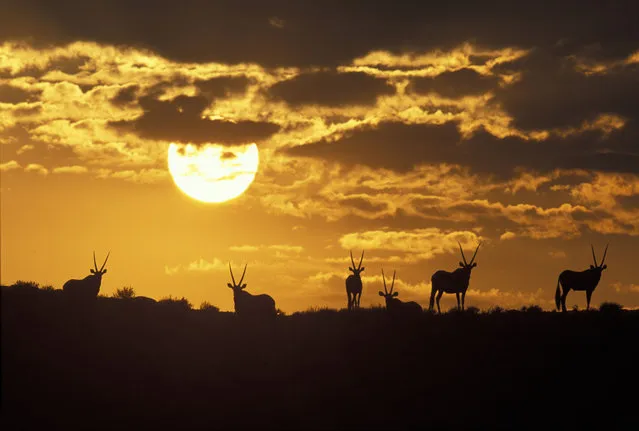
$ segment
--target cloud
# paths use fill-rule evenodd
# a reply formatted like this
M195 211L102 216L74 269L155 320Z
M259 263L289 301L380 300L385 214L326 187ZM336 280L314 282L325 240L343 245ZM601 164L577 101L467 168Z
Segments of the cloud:
M523 169L547 172L560 168L639 173L639 154L632 153L631 146L635 135L635 131L618 130L602 135L601 130L588 130L564 137L553 135L542 140L526 139L517 136L497 137L482 127L465 139L459 131L456 123L450 122L441 125L427 124L408 124L387 121L374 125L366 125L346 132L336 139L322 139L316 142L280 150L291 156L311 157L334 161L348 165L358 164L404 172L423 164L458 164L469 168L474 172L493 175L501 179L514 177Z
M228 271L228 264L222 261L217 258L215 258L210 262L202 258L198 259L185 265L179 265L171 266L165 265L165 274L170 275L174 275L183 272L199 272L222 271Z
M410 84L409 89L418 93L424 93L435 92L444 97L451 98L457 98L469 95L476 95L485 93L492 90L498 86L499 78L492 76L484 76L471 69L461 69L451 72L445 72L434 77L416 78Z
M475 249L481 238L475 232L457 231L444 232L437 228L427 228L405 231L379 230L350 233L342 236L339 241L341 247L348 250L358 249L369 250L398 251L408 254L407 259L420 260L432 259L436 254L455 253L459 250L458 241L462 243L462 247Z
M47 175L49 172L49 170L43 166L39 164L35 163L30 163L25 167L25 171L28 172L33 172L42 175Z
M124 170L116 171L106 168L100 168L96 170L96 177L102 179L113 178L139 184L151 184L161 182L167 180L169 177L169 172L165 169L149 169L145 168L138 170Z
M52 173L57 174L65 173L74 174L79 174L88 172L88 168L83 166L75 165L73 166L65 166L53 168Z
M501 235L499 239L502 240L507 240L516 238L517 235L515 233L508 231Z
M385 49L397 52L414 47L425 49L455 45L471 39L484 46L494 46L510 41L519 47L552 46L568 34L573 45L584 45L597 43L624 57L637 49L635 41L639 38L633 19L638 12L636 3L629 1L602 4L598 3L579 4L580 14L575 14L575 5L569 2L550 5L531 3L514 6L506 0L485 2L480 5L468 0L437 4L407 1L370 8L368 1L358 0L345 2L333 0L302 5L284 1L251 1L225 5L223 14L215 4L199 3L197 8L167 2L151 16L146 9L124 0L115 0L98 9L82 7L80 0L72 0L58 6L43 2L18 2L3 13L0 22L0 41L30 37L38 44L59 44L71 40L96 40L108 44L144 46L164 53L167 57L183 62L215 61L234 64L243 62L258 63L271 67L286 66L334 65L375 50ZM273 17L286 24L281 28L273 24ZM166 37L167 33L175 33L179 29L180 37Z
M230 96L244 93L251 80L244 76L222 76L220 77L216 77L205 80L199 80L194 82L195 86L200 90L200 94L210 99L214 99L230 97Z
M123 120L111 122L111 126L123 131L128 131L136 133L145 138L157 140L199 144L204 143L215 143L229 145L245 144L257 141L262 141L278 131L279 126L273 123L252 121L248 120L233 121L213 120L203 117L203 112L209 103L206 98L199 96L193 97L179 96L170 101L164 101L147 96L139 99L139 103L145 112L135 120Z
M373 77L367 74L358 72L346 73L326 72L317 72L303 73L289 80L278 82L268 90L270 96L277 100L282 100L291 106L308 105L340 106L355 105L374 105L378 96L391 94L395 93L395 88L384 80Z
M639 99L639 84L636 65L625 65L594 75L588 75L579 71L575 58L550 49L538 49L529 55L513 62L501 66L520 74L521 78L516 82L497 91L495 100L513 117L515 126L524 129L545 129L578 125L585 120L590 120L603 113L613 113L625 117L638 118L639 112L635 100Z
M33 94L29 91L22 89L22 88L4 84L0 84L0 103L4 103L17 104L29 101L34 99L38 94Z
M0 164L0 171L9 171L19 169L21 168L20 164L16 161L15 160L11 160L11 161Z

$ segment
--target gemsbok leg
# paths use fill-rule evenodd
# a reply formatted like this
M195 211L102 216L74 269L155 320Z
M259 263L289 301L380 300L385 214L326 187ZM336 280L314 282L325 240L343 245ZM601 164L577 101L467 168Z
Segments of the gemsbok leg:
M444 290L440 290L437 295L436 300L437 305L438 313L441 313L440 304L440 300L444 292L442 291Z
M587 306L587 310L589 310L590 303L593 290L586 290Z
M465 291L460 295L462 295L461 298L462 310L464 310L465 297L466 293Z
M561 297L562 311L562 312L566 312L566 300L568 292L569 292L568 289L564 289Z
M460 297L460 293L458 292L454 293L456 294L457 308L459 311L461 308Z

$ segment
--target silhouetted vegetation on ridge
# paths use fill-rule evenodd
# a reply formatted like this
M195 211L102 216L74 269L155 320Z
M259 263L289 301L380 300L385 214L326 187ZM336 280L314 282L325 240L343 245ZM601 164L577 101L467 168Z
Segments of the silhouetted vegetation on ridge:
M2 429L382 429L446 427L530 429L542 427L590 427L603 421L608 429L633 425L639 311L624 310L617 304L605 303L597 310L572 313L545 312L535 305L512 311L496 307L485 313L473 307L437 315L429 312L403 317L390 314L382 307L349 311L315 308L265 321L252 321L204 304L195 310L185 298L137 301L133 289L117 298L100 296L84 309L67 300L61 290L42 289L35 283L20 282L13 286L2 286Z

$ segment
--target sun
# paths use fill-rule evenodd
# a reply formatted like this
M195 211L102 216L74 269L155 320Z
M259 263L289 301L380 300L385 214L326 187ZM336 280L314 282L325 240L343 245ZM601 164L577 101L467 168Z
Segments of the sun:
M168 151L168 169L179 189L190 197L199 201L209 203L217 203L227 201L237 197L246 191L255 178L259 162L258 148L254 143L230 147L213 144L199 145L170 143Z

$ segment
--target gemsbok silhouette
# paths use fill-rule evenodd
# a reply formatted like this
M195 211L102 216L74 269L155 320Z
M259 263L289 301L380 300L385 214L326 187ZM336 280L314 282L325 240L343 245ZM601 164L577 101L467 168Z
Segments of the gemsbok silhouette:
M470 277L472 269L478 265L474 261L481 242L477 247L470 262L466 261L461 244L458 242L463 261L458 263L460 267L452 272L441 270L436 271L431 278L431 283L432 287L429 304L429 310L432 310L434 304L435 294L437 293L436 299L438 312L441 313L440 306L440 300L443 293L455 293L457 301L457 308L464 311L464 305L466 292L469 286ZM460 293L461 295L461 306L460 303Z
M76 279L71 279L65 282L63 286L63 292L70 297L78 299L93 299L97 298L100 289L102 276L108 271L104 268L111 252L109 251L100 269L98 269L94 251L93 253L94 269L89 270L92 274L80 280Z
M392 315L408 315L421 313L423 311L421 305L414 301L406 302L401 301L397 297L399 293L395 291L393 293L396 271L393 272L393 277L390 289L390 292L387 288L383 268L382 270L384 292L379 291L379 295L385 298L386 310Z
M591 248L594 262L594 266L591 264L589 269L580 272L569 270L564 270L559 274L555 295L555 302L558 311L561 305L562 312L566 312L566 297L570 290L581 291L586 291L587 309L589 309L592 294L599 283L602 272L608 267L604 263L608 247L607 244L600 264L597 263L594 248L591 243ZM563 290L563 293L560 292L560 285Z
M359 308L362 289L363 288L360 273L365 270L365 267L361 267L364 255L364 250L362 250L362 254L358 265L356 268L351 250L350 254L352 265L349 269L353 274L348 276L345 282L348 301L348 310L351 310L355 308Z
M247 284L242 284L246 272L247 266L246 264L239 282L236 284L230 262L229 267L232 282L226 285L233 290L235 314L239 316L256 318L264 316L275 317L277 313L274 299L267 294L253 295L245 291Z

